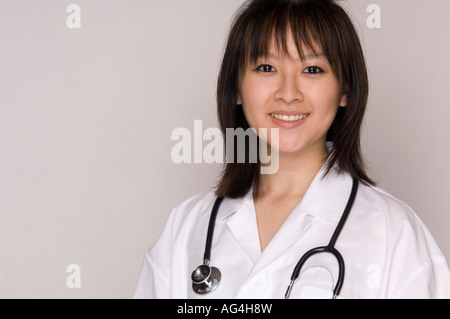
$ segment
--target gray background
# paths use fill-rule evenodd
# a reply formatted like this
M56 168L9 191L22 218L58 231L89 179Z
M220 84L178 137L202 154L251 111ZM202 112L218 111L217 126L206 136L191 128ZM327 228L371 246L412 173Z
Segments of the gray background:
M169 137L174 129L184 127L193 132L194 119L203 120L203 129L216 126L215 103L215 83L230 19L243 0L190 0L76 1L81 8L81 29L69 29L66 24L68 2L59 0L23 1L0 0L0 298L127 298L132 297L145 251L157 238L171 209L188 197L211 188L217 180L219 164L174 164L169 153L176 142ZM370 74L371 92L363 138L364 151L370 164L371 174L383 188L411 206L427 225L446 256L450 259L450 227L448 183L450 176L449 92L450 74L450 2L446 0L421 1L415 0L346 0L341 2L349 11L361 36ZM367 8L373 2L381 7L381 29L371 29L366 24ZM81 288L68 288L66 266L77 263L81 270Z

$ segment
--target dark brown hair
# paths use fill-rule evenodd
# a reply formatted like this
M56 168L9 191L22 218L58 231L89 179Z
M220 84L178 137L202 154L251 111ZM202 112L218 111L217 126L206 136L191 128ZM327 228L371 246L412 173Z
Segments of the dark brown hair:
M360 131L368 97L368 80L364 57L359 39L354 27L347 13L334 0L248 0L235 15L230 31L218 79L217 94L218 117L220 128L225 138L227 128L249 128L241 106L237 104L240 77L248 62L254 62L260 57L267 55L272 38L274 38L279 50L288 55L287 42L288 31L291 29L300 57L304 57L302 46L316 53L316 49L321 49L339 80L343 91L347 96L347 106L339 108L336 117L327 134L327 141L333 142L326 168L327 175L336 163L340 171L346 172L366 184L375 184L366 174L360 146ZM238 163L235 159L233 163L225 163L216 192L218 196L237 198L246 195L253 185L253 196L258 198L260 171L260 162L254 163ZM245 151L248 160L248 146Z

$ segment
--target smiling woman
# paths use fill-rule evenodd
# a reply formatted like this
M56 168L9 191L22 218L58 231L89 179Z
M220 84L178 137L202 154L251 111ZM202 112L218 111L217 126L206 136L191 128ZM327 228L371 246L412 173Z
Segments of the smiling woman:
M274 174L260 174L263 161L251 162L227 161L216 189L190 198L174 209L159 240L147 253L136 290L136 298L195 298L201 296L216 298L336 298L450 298L450 273L445 258L425 225L408 206L375 186L366 173L360 147L360 131L368 97L368 81L364 58L358 36L346 12L334 0L250 0L243 5L233 21L222 63L217 86L218 117L223 136L230 129L255 129L256 134L265 130L278 130L278 138L259 136L277 149L279 166ZM235 152L236 144L227 142L225 153ZM247 159L251 156L249 146L244 144ZM205 246L202 265L195 268L202 259L202 250Z
M218 98L218 113L220 125L223 132L229 127L247 127L252 124L247 116L251 106L247 107L241 100L248 89L263 91L265 95L274 94L269 115L278 120L273 122L282 128L295 127L303 122L283 123L283 116L299 115L304 122L320 121L322 115L315 112L313 117L303 119L308 114L305 104L311 105L311 101L304 103L299 108L298 97L289 96L298 92L300 99L310 99L311 95L319 96L318 91L332 93L338 101L324 101L333 111L327 114L328 120L321 122L327 140L333 142L327 163L327 171L331 169L335 163L340 162L339 170L346 171L366 184L373 185L373 181L367 176L360 148L360 131L368 96L368 80L364 57L358 37L352 23L344 10L332 1L256 1L243 7L237 15L230 33L219 77L217 94ZM224 196L243 196L251 187L256 198L260 190L258 173L260 163L249 165L226 165L217 194ZM283 103L279 103L282 94L289 94L284 97ZM280 139L290 139L282 134ZM325 152L324 139L321 148ZM273 87L268 94L267 86ZM276 73L269 76L261 73ZM274 62L281 64L275 68Z

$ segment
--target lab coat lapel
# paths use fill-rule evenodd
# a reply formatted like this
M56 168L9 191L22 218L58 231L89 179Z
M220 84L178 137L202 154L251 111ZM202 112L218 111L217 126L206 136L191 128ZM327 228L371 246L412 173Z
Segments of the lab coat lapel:
M333 170L324 178L324 168L316 176L302 200L290 215L277 233L261 255L250 275L257 272L288 251L290 247L300 240L303 244L301 249L298 253L303 254L308 250L319 245L327 245L332 234L327 233L335 228L327 228L327 232L322 228L326 225L337 225L344 209L351 191L352 179L348 174L339 174Z
M242 198L235 199L225 198L222 203L217 220L220 222L225 222L228 228L239 245L247 256L248 256L254 264L261 254L256 218L254 205L252 195L251 197L252 191L251 189L248 194Z
M305 213L305 210L303 209L301 204L299 204L290 215L277 233L265 249L258 260L250 274L250 276L263 268L284 253L303 236L308 233L308 230L312 223L312 216Z
M227 224L231 232L243 250L250 258L255 264L261 254L260 244L255 211L254 207L253 200L245 202L236 212L229 220Z

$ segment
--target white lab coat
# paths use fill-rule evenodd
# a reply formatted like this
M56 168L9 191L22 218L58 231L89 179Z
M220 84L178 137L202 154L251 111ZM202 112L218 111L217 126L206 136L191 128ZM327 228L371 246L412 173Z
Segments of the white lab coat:
M158 241L149 249L145 257L135 292L135 298L283 298L290 281L291 274L300 257L311 248L328 244L346 205L352 187L352 178L347 174L337 174L334 170L323 179L323 168L315 178L304 197L263 252L261 253L253 200L251 196L238 199L224 198L217 216L212 247L210 265L221 269L222 279L217 289L206 295L198 295L192 291L191 272L202 263L208 223L215 196L213 192L202 193L187 200L173 210ZM450 298L450 274L447 262L432 236L417 215L403 203L378 188L360 184L352 210L336 244L345 261L345 279L339 298ZM338 271L337 263L331 254L325 253L311 258L304 266L289 298L331 298Z

